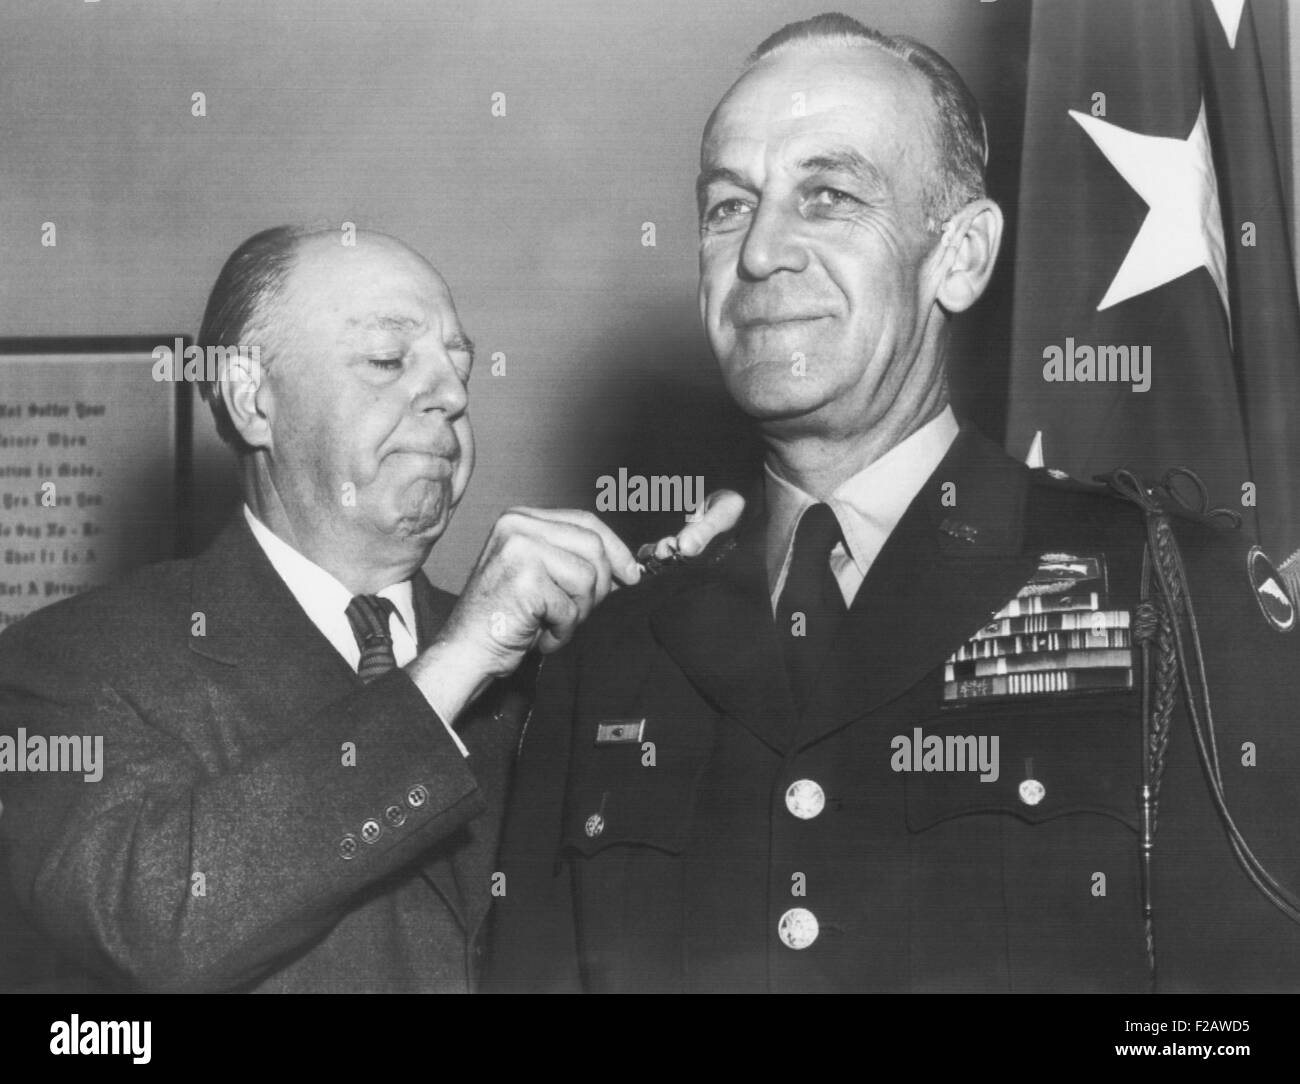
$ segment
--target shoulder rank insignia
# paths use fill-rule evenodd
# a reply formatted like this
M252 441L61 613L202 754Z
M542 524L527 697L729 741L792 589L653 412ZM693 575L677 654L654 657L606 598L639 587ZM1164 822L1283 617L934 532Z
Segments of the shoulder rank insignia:
M700 565L714 567L720 564L736 547L737 543L733 536L716 538L698 555L689 557L676 550L674 540L672 550L666 557L660 558L655 555L655 543L644 544L638 548L636 558L643 575L656 576L672 568Z
M974 543L980 532L977 527L946 517L940 524L939 529L944 533L962 542Z
M1266 620L1277 632L1287 632L1294 628L1296 623L1295 607L1281 577L1261 548L1257 545L1251 547L1247 556L1247 571L1256 600Z
M956 707L979 699L1027 697L1069 692L1124 690L1134 686L1129 611L1110 607L1105 555L1041 554L1035 574L999 612L944 662L943 707Z

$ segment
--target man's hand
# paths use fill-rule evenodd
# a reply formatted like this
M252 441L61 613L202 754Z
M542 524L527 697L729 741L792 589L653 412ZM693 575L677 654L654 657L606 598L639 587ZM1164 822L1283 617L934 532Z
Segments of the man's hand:
M745 506L744 498L734 491L723 489L712 493L705 498L697 518L689 519L686 526L676 535L663 538L656 543L641 546L636 556L643 562L652 556L662 562L675 555L690 557L700 554L716 536L733 528L739 520Z
M619 584L635 584L642 572L628 548L594 515L584 511L513 508L496 522L461 597L435 640L408 668L408 672L443 720L449 723L493 680L510 674L534 647L546 654L564 645L593 610ZM699 514L676 535L642 548L641 557L697 556L717 535L735 526L744 508L744 498L731 490L719 490L705 498Z
M641 572L629 549L594 515L584 511L513 508L498 519L457 604L435 640L408 668L409 674L444 720L449 722L494 679L510 674L534 646L545 654L560 648L617 583L637 583Z

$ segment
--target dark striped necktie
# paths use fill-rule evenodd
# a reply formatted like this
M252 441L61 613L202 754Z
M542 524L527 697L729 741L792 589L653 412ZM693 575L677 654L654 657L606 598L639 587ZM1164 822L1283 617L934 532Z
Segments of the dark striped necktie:
M360 657L357 672L362 681L367 683L397 668L389 628L389 616L395 612L395 605L388 599L371 595L358 595L351 600L346 609L346 614L360 649Z

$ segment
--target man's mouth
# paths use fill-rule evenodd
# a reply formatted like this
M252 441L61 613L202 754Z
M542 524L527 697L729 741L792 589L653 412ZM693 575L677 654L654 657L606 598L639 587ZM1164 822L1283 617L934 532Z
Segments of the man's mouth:
M410 456L420 460L430 461L429 465L433 466L432 472L439 476L448 475L454 470L456 459L455 453L414 448L398 448L388 453L389 456Z
M810 323L829 318L829 314L805 314L796 313L792 314L765 315L740 319L733 321L734 326L739 330L745 331L771 327L777 327L794 324Z

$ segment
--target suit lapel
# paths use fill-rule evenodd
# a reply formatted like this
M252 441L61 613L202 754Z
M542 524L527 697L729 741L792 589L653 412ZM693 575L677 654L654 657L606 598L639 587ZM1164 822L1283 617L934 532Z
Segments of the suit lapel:
M196 559L191 596L194 613L203 615L204 634L189 637L190 649L216 662L243 670L249 682L261 688L283 690L287 702L299 690L309 690L314 698L327 700L354 692L361 684L359 677L309 618L263 552L241 514L225 528L209 548ZM412 578L413 607L416 617L418 643L422 648L445 620L456 598L433 587L421 571ZM463 926L466 922L465 907L446 848L441 847L420 863L420 873Z
M820 675L818 685L800 726L798 745L806 745L872 711L911 688L984 623L1033 575L1037 559L1022 552L1022 522L1029 472L970 428L964 428L895 528L856 595Z
M247 671L251 679L273 689L291 673L287 692L300 690L331 691L342 697L359 682L356 674L304 612L257 542L241 513L195 561L191 595L195 626L188 642L191 650L214 661ZM202 614L201 634L195 630Z

